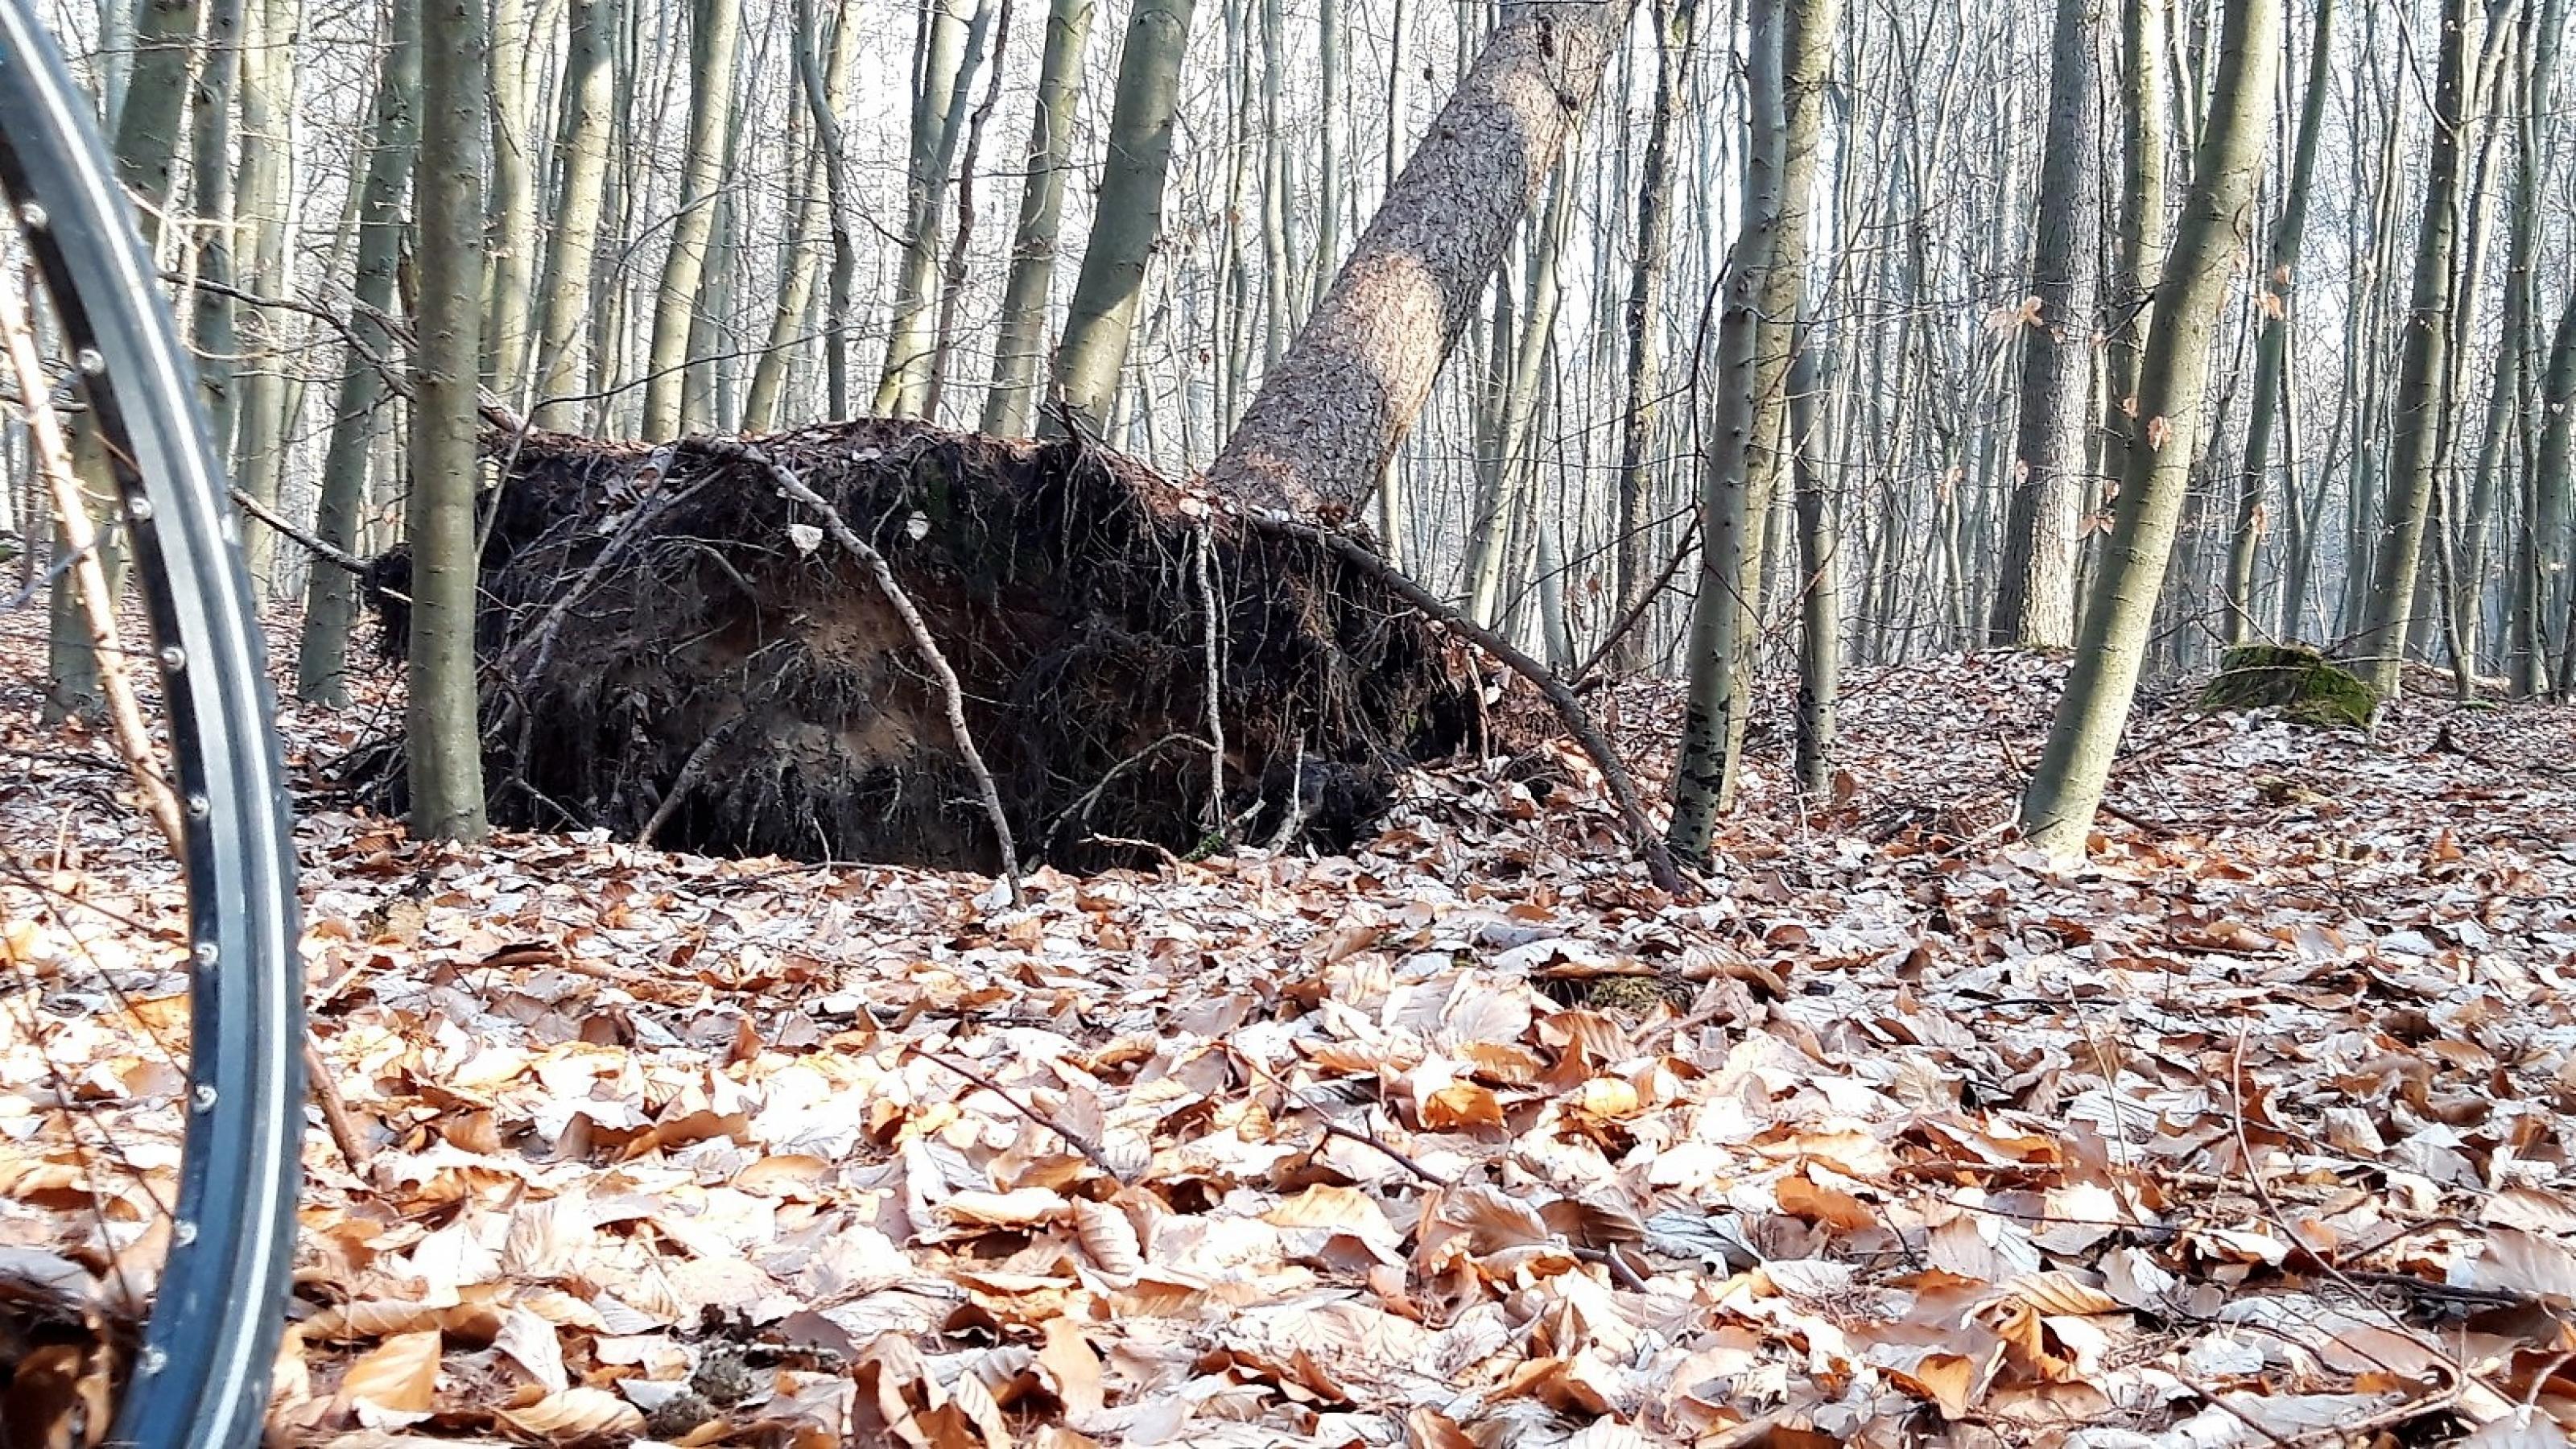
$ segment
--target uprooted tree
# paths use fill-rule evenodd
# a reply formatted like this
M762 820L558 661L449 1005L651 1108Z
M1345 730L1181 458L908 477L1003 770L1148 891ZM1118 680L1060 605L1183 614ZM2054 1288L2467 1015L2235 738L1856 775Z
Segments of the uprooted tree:
M1176 485L1079 437L1025 443L870 419L758 438L618 444L502 423L486 441L504 468L484 555L485 745L495 812L533 825L592 826L699 849L990 868L1041 858L1081 867L1236 840L1345 842L1382 809L1402 766L1457 751L1481 730L1481 684L1459 639L1537 675L1507 644L1447 613L1438 600L1329 526L1361 502L1407 429L1518 220L1554 165L1624 21L1627 0L1514 5L1202 487ZM1632 793L1594 731L1577 733L1606 766L1634 833L1650 841ZM1571 693L1551 685L1549 699L1576 720Z

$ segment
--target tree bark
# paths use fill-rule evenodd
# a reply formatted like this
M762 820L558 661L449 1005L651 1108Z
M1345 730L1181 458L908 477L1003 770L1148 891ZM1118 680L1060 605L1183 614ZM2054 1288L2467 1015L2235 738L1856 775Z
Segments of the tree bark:
M1083 59L1094 9L1093 0L1053 0L1049 12L1028 150L1028 169L1018 211L995 348L995 378L982 414L981 430L993 434L1021 437L1030 431L1039 361L1043 351Z
M1357 512L1424 405L1442 363L1476 309L1476 297L1564 148L1575 121L1599 87L1607 57L1623 31L1631 0L1514 0L1290 348L1273 369L1208 474L1211 483L1245 500L1294 511Z
M641 432L654 440L674 438L681 431L689 338L716 220L717 193L724 183L724 165L742 10L734 0L695 0L691 38L691 99L684 157L682 198L657 290L648 355Z
M1794 460L1801 617L1796 725L1796 776L1800 789L1812 796L1829 795L1835 768L1842 629L1837 536L1821 396L1832 369L1823 366L1812 347L1801 347L1790 378L1790 426Z
M486 835L475 673L477 430L485 239L480 154L486 139L483 10L480 0L432 0L423 17L424 32L439 38L424 50L420 85L427 100L419 142L423 157L416 201L420 290L412 364L410 543L412 556L406 739L411 830L416 838L478 842Z
M979 65L993 14L992 0L978 0L970 19L961 0L928 0L926 45L916 83L907 185L907 220L884 359L873 410L884 417L918 414L928 387L934 343L932 326L945 195L967 115L966 92Z
M1097 435L1105 432L1118 396L1150 256L1161 231L1164 187L1171 152L1180 78L1195 0L1137 0L1122 53L1103 171L1092 227L1051 372L1051 385L1084 428ZM1050 434L1060 425L1050 416L1040 430Z
M1765 532L1785 460L1787 382L1804 293L1809 203L1839 8L1835 0L1781 0L1777 9L1757 9L1752 27L1752 139L1748 141L1743 222L1729 274L1727 309L1721 320L1719 396L1703 467L1702 562L1689 642L1689 694L1674 781L1668 844L1683 860L1707 859L1717 815L1731 805L1738 784Z
M2020 811L2025 836L2055 860L2081 858L2129 710L2190 473L2201 443L2210 343L2224 301L2231 265L2251 225L2250 210L2269 129L2265 121L2277 74L2282 0L2229 0L2209 121L2204 127L2184 208L2155 298L2155 318L2139 376L2139 429L2065 691Z
M2136 393L2142 343L2152 329L2153 279L2159 272L2165 244L2167 150L2164 69L2164 8L2160 0L2129 0L2125 3L2121 68L2124 163L2120 247L2107 328L2108 407L2101 472L2113 479L2126 477L2138 418Z
M2416 609L2418 570L2438 474L2449 380L2458 197L2462 179L2469 79L2471 0L2444 0L2431 159L2418 235L2410 308L2401 361L2386 512L2373 555L2372 580L2362 627L2348 648L2367 680L2385 695L2396 692Z
M537 338L535 397L529 411L540 426L570 426L588 374L582 346L591 304L593 277L603 216L608 165L608 134L615 81L611 57L620 0L572 0L556 137L558 179L554 228L547 245L541 284L541 313Z
M2331 71L2334 0L2319 0L2291 167L2279 217L2272 233L2262 295L2262 314L2227 576L2228 643L2245 644L2256 634L2254 588L2262 502L2270 460L2271 434L2283 394L2292 384L2284 373L2295 283ZM2284 619L2283 630L2295 631L2295 619ZM2293 509L2299 501L2292 494L2284 501Z
M412 172L420 125L421 49L419 0L393 0L390 38L377 79L368 160L358 199L351 332L373 355L352 345L343 359L323 461L314 532L325 544L355 553L366 498L369 456L389 389L384 369L394 361L395 342L379 320L395 307L395 274L401 250L404 194ZM297 664L297 695L307 703L347 705L346 658L357 599L354 581L338 569L315 568L308 574L305 617Z
M492 36L487 70L491 127L490 258L484 340L493 387L504 396L518 397L527 385L531 275L539 239L532 124L526 74L531 54L529 0L491 0Z
M1614 546L1614 595L1623 614L1637 608L1647 581L1649 450L1655 443L1665 279L1669 265L1675 135L1691 90L1696 63L1698 0L1655 0L1657 67L1653 105L1636 192L1636 252L1623 313L1627 350L1621 410ZM1645 631L1631 629L1622 638L1612 660L1616 672L1633 673L1644 665Z
M255 0L247 15L254 24L241 78L241 140L235 209L250 246L249 291L264 297L283 297L289 290L288 250L293 211L288 153L294 98L295 13L291 0ZM237 315L250 334L242 339L241 397L235 470L241 488L265 505L275 505L285 459L285 316L276 309L249 309ZM245 530L245 562L263 598L270 589L274 542L269 529Z
M2056 0L2048 106L2038 184L2039 213L2031 270L2036 313L2023 319L2017 447L1999 580L1987 629L1990 644L2055 649L2072 645L2075 631L2075 569L2090 449L2092 344L2095 328L2094 275L2099 244L2096 105L2093 80L2097 46L2097 0Z

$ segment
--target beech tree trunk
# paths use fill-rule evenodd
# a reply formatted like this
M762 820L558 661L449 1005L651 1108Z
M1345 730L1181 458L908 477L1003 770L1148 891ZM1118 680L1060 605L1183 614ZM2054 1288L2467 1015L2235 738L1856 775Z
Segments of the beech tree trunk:
M1655 0L1657 63L1654 100L1636 193L1636 253L1623 313L1627 348L1620 427L1614 547L1614 592L1622 617L1639 607L1648 582L1647 533L1648 450L1654 445L1665 276L1669 264L1675 137L1694 80L1698 0ZM1632 673L1644 665L1644 630L1630 629L1614 651L1614 669Z
M982 432L1019 437L1030 431L1038 367L1043 351L1083 59L1094 9L1093 0L1053 0L1048 16L1028 152L1028 168L1015 227L995 349L995 378L982 414Z
M1172 144L1180 77L1195 0L1137 0L1125 40L1095 216L1051 374L1053 386L1084 428L1105 434L1116 402L1153 245L1160 234L1164 187ZM1050 416L1040 431L1051 434L1060 426Z
M2254 588L2262 502L2270 460L2271 435L2283 393L2292 384L2285 374L2288 333L2292 320L2293 293L2331 72L2334 0L2319 0L2290 174L2273 234L2265 277L2256 364L2227 577L2228 639L2231 644L2248 643L2256 632ZM2284 631L2295 631L2295 619L2285 619ZM2293 509L2299 501L2291 495L2284 500Z
M417 183L420 295L412 364L410 541L412 550L407 729L410 829L416 838L478 842L486 833L475 659L477 430L485 245L480 154L486 137L483 12L480 0L433 0L423 17L424 32L439 38L422 53L421 89L427 99L420 138L423 165Z
M2068 682L2020 812L2025 836L2054 859L2068 861L2082 857L2130 707L2191 470L2202 440L2210 348L2263 163L2279 57L2282 0L2229 0L2215 86L2173 248L2166 259L2139 381L2137 430Z
M660 279L653 315L641 429L651 439L672 439L682 432L688 344L717 218L717 193L722 183L742 11L736 0L696 0L691 40L691 99L683 165L683 195Z
M366 499L369 457L389 390L383 367L394 362L397 345L378 319L392 314L403 227L403 196L413 169L420 122L421 49L419 0L393 0L390 37L377 80L367 167L357 198L352 334L373 356L351 347L342 361L323 461L314 533L323 543L355 553ZM357 603L355 582L338 569L316 567L308 575L297 669L297 697L310 703L340 706L349 703L345 664Z
M593 275L603 217L608 166L608 136L615 79L611 58L620 0L572 0L556 142L558 179L553 230L547 245L541 281L533 417L544 426L567 426L575 416L589 371L582 345L591 304Z
M2444 0L2431 156L2419 229L2409 315L2401 360L2386 515L2376 545L2362 628L2348 647L2365 678L2385 695L2396 692L2415 614L2420 560L2437 483L2446 409L2459 195L2466 152L2462 144L2469 84L2471 0Z
M2039 176L2039 215L2030 275L2038 312L2023 321L2016 461L2004 537L2005 550L1989 620L1989 643L2053 649L2072 645L2075 631L2075 573L2090 447L2090 393L2095 325L2094 278L2099 241L2096 160L2102 146L2096 123L2097 0L2056 0L2048 111Z
M1207 475L1213 485L1248 501L1299 512L1357 513L1422 409L1438 370L1476 309L1476 297L1561 154L1574 123L1599 86L1606 60L1623 31L1631 0L1514 0L1285 355L1271 372Z

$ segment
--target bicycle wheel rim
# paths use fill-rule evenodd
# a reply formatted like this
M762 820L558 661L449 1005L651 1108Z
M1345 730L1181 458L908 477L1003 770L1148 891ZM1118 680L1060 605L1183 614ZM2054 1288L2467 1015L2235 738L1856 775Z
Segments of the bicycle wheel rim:
M259 1435L292 1260L303 1129L302 1004L293 857L263 644L239 550L238 525L210 444L191 365L179 345L84 96L26 0L0 0L0 182L78 356L85 395L114 457L136 568L156 646L184 821L181 855L191 950L188 1102L171 1250L111 1436L118 1443L183 1446L250 1444Z

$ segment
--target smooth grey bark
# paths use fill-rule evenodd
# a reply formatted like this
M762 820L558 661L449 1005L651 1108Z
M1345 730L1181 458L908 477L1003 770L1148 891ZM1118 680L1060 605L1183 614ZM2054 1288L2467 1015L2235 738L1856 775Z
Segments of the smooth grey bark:
M292 0L256 0L246 11L250 34L240 81L241 119L240 161L235 189L235 213L252 246L247 289L262 297L283 297L288 291L288 248L292 217L289 126L294 104L295 15ZM269 308L249 308L235 317L243 361L238 371L240 396L235 473L239 487L265 506L276 504L285 458L285 313ZM245 529L245 561L263 598L271 585L275 541L267 527Z
M1655 441L1666 272L1670 267L1675 139L1696 68L1698 0L1655 0L1656 66L1655 90L1636 190L1636 250L1622 313L1627 349L1619 422L1620 441L1617 465L1613 595L1622 618L1639 606L1648 581L1647 495L1651 481L1648 454ZM1613 652L1613 668L1632 674L1644 665L1645 630L1630 629Z
M1117 400L1150 256L1162 228L1163 196L1171 152L1180 77L1195 0L1137 0L1125 39L1093 224L1051 372L1051 386L1082 427L1096 435L1105 432ZM1042 422L1041 433L1055 433L1061 425L1051 416Z
M829 62L821 61L814 0L797 0L795 47L799 85L817 141L831 240L831 264L827 281L825 342L826 406L831 418L849 417L848 330L856 263L856 253L845 140L838 116L846 100L858 32L847 13L836 16Z
M555 142L558 179L554 201L555 224L547 243L541 279L532 418L542 426L569 426L576 420L589 369L583 354L604 210L615 77L611 58L621 0L571 0Z
M946 191L967 119L966 93L980 64L993 13L992 0L978 0L969 20L961 0L927 0L926 39L915 81L913 124L907 179L907 219L884 358L873 410L883 416L917 415L927 391L935 342L932 327Z
M1495 627L1505 568L1507 534L1521 508L1525 492L1523 456L1539 400L1541 367L1555 329L1561 293L1558 260L1569 230L1573 184L1568 170L1575 157L1571 151L1559 166L1546 214L1530 240L1526 269L1526 291L1519 334L1510 349L1496 348L1504 374L1492 445L1480 458L1477 507L1467 557L1468 616L1483 626Z
M343 359L322 466L315 532L320 541L356 553L366 496L369 456L390 387L383 369L396 361L397 344L378 319L392 314L403 227L402 202L417 150L421 72L419 0L395 0L390 7L391 38L381 62L372 109L371 142L357 210L351 332L372 356L352 347ZM297 693L307 703L347 705L346 659L357 600L354 581L337 568L313 568L308 576L297 668Z
M1731 807L1738 786L1769 519L1789 472L1786 442L1788 382L1806 286L1807 234L1826 96L1839 17L1838 0L1789 0L1769 23L1776 41L1754 28L1755 141L1748 143L1744 220L1729 281L1728 313L1722 321L1720 399L1706 450L1701 521L1702 561L1688 647L1689 685L1667 842L1677 857L1700 862L1708 857L1716 815ZM1730 354L1723 332L1731 327L1739 335Z
M1797 554L1801 578L1798 686L1795 708L1795 777L1801 790L1812 796L1830 795L1836 766L1837 718L1842 661L1842 610L1837 534L1822 394L1835 370L1822 362L1813 346L1801 346L1790 376L1789 422L1794 459Z
M2136 432L2127 448L2128 466L2067 684L2020 811L2025 837L2056 861L2082 858L2131 703L2189 478L2202 441L2210 346L2263 161L2279 57L2281 0L2228 0L2217 75L2186 198L2155 297L2155 319L2140 370Z
M2362 627L2348 647L2362 674L2384 695L2393 695L2399 683L2418 592L2418 563L2424 548L2446 423L2459 204L2470 80L2471 0L2445 0L2431 150L2397 393L2387 509L2376 544Z
M2291 167L2271 239L2261 295L2262 313L2226 581L2227 637L2230 644L2246 644L2256 632L2254 584L2265 483L2269 468L2271 436L2282 396L2292 384L2284 370L2289 330L2293 321L2293 294L2323 121L2332 55L2334 0L2319 0ZM2287 505L2294 510L2300 502L2294 493L2284 493ZM2295 620L2284 620L2284 631L2295 628Z
M992 59L984 98L969 117L957 169L956 229L949 241L947 260L941 272L931 359L919 406L922 417L937 420L955 360L957 316L967 288L969 252L977 220L974 183L984 132L1002 94L1014 0L1000 0L993 26Z
M518 396L527 386L531 286L539 235L533 124L526 75L531 53L529 0L489 0L492 31L487 70L491 140L488 306L482 335L494 388L505 396Z
M1306 513L1325 508L1356 514L1419 414L1441 365L1476 309L1476 296L1556 163L1575 121L1599 87L1609 53L1623 31L1631 0L1513 0L1287 353L1273 369L1207 475L1214 486L1249 501Z
M2124 168L2119 194L2122 206L2117 267L2110 291L2107 324L2107 425L2104 431L2102 473L2115 479L2127 476L2129 442L2137 416L2137 376L2143 342L2151 330L2154 289L2165 247L2167 152L2163 5L2157 0L2126 0L2122 8L2121 104Z
M439 36L423 53L421 86L424 99L417 201L419 296L411 370L411 493L407 515L412 567L406 733L411 832L416 838L479 842L487 833L476 697L474 622L477 587L475 504L479 466L476 447L485 248L482 149L487 141L483 9L480 0L430 0L423 14L423 33Z
M2038 182L2038 215L2030 273L2036 313L2022 320L2018 431L2001 566L1988 623L1989 643L2063 649L2074 641L2076 564L2090 450L2092 343L2095 327L2094 275L2099 244L2098 187L2093 167L2101 149L2094 79L2098 41L2098 0L2056 0L2048 104Z
M204 55L191 91L191 180L194 191L194 270L201 285L193 296L198 379L218 457L230 457L238 408L239 354L232 254L234 223L233 107L241 68L243 0L211 0L205 16Z
M641 432L652 439L675 439L682 428L688 345L717 217L717 195L724 183L724 162L734 98L736 61L740 37L741 7L735 0L694 0L690 53L691 96L682 170L683 192L656 294L646 368Z
M1027 172L1017 214L995 348L995 377L981 416L983 432L1022 437L1030 431L1037 376L1044 345L1084 54L1094 9L1093 0L1053 0L1048 16L1029 141Z

